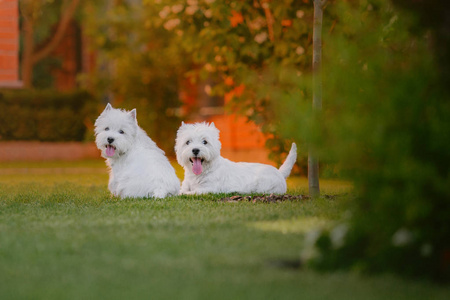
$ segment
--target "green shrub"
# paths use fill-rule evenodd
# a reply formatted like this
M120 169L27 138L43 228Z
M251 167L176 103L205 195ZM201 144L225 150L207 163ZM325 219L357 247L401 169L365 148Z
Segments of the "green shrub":
M67 93L56 92L51 90L43 91L21 90L0 90L0 140L28 140L51 141L83 141L87 133L87 128L86 124L91 124L95 119L97 112L97 101L88 93L84 91L78 91Z
M304 258L313 266L323 269L343 268L367 272L393 272L406 275L445 280L450 280L450 117L449 88L443 85L433 56L432 37L429 32L412 35L410 28L417 23L415 18L397 9L385 1L372 0L350 5L342 2L327 8L339 17L333 32L324 36L324 109L321 115L313 116L309 110L311 98L307 97L301 102L300 92L283 111L296 112L291 120L282 120L285 129L314 145L322 159L334 160L342 171L354 182L356 196L349 200L348 209L344 219L335 226L308 235Z

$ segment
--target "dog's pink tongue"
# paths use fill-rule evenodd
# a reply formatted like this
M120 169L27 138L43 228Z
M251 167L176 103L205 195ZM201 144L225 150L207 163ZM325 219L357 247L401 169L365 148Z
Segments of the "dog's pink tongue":
M114 156L115 152L114 146L113 148L112 146L108 145L106 148L106 155L110 157Z
M199 158L192 158L193 162L193 166L192 170L195 175L200 175L202 172L202 166L201 159Z

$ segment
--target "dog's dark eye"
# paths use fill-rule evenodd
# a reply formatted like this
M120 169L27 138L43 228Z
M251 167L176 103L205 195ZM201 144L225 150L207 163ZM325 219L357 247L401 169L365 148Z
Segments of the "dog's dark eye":
M119 130L120 135L121 134L124 134L124 131L123 130Z
M203 144L206 145L208 142L205 140L203 140Z
M189 139L186 143L186 145L189 145L190 143Z
M106 126L105 131L109 131L109 127L107 127Z

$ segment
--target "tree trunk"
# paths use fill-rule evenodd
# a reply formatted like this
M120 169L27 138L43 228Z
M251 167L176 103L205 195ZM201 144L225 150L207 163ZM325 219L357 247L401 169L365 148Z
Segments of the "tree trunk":
M62 10L61 13L60 20L57 26L55 33L49 41L33 54L32 60L34 64L35 63L48 56L59 44L64 36L67 28L70 23L78 5L79 0L72 0L66 9Z
M32 22L28 19L24 17L23 24L23 51L22 55L21 74L23 85L26 88L30 88L32 84L33 74L33 65L32 58L34 47L33 37L34 33L33 26Z
M326 0L314 0L314 14L313 37L313 66L312 64L313 72L313 112L316 113L321 111L322 107L322 76L321 72L322 50L322 30L323 8ZM320 196L319 177L319 161L310 145L308 161L308 173L309 193L312 198Z
M23 85L26 89L32 87L33 75L33 68L35 64L50 54L59 44L64 36L67 28L75 13L80 0L72 0L61 12L60 20L57 26L54 34L46 44L40 46L38 50L35 51L34 38L34 33L33 26L39 21L29 16L24 15L23 31L24 39L22 60L21 73ZM32 10L37 8L30 8Z

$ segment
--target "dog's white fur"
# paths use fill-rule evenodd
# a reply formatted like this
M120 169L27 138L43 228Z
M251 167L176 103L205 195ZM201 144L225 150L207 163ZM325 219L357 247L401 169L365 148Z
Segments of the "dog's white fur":
M128 111L113 108L109 103L95 122L96 144L110 169L108 187L113 195L123 197L148 197L163 198L171 195L175 195L179 194L180 182L176 175L174 170L163 152L147 135L144 130L138 126L136 118L136 110Z
M287 191L286 179L289 175L297 157L297 151L295 143L293 143L290 151L283 165L278 169L269 165L257 163L233 162L220 156L221 144L219 140L219 131L214 124L201 123L189 124L182 123L177 133L175 148L178 163L185 169L185 177L181 187L181 194L229 193L231 192L246 193L268 193L283 194Z

